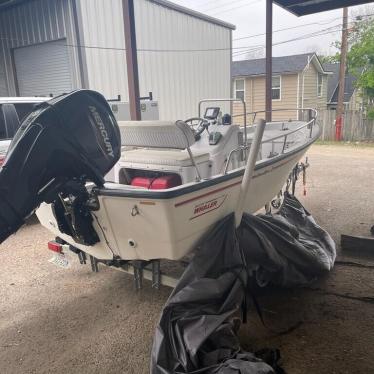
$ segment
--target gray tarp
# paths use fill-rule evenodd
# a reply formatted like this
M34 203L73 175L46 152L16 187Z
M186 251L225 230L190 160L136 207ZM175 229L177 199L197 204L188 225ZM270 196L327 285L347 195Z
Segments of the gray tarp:
M154 338L151 362L151 374L193 373L248 374L263 374L277 372L273 368L251 353L242 351L237 335L238 325L231 319L241 306L245 297L249 276L255 276L262 283L269 282L284 286L304 285L310 282L316 277L332 268L335 258L335 246L330 236L316 224L313 218L302 206L296 198L287 194L279 213L272 216L264 215L245 215L239 229L235 229L234 215L231 215L220 221L201 241L197 247L193 258L164 307Z

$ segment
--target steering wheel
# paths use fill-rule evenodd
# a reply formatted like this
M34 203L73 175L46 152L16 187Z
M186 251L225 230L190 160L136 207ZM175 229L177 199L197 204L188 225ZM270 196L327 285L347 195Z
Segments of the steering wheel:
M198 117L194 117L186 120L183 122L187 123L193 132L195 137L195 140L199 140L201 135L205 129L207 129L209 125L209 123L206 119Z

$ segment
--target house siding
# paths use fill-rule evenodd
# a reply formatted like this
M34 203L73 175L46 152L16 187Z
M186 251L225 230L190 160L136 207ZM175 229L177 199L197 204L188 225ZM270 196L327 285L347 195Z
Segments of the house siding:
M358 111L362 109L363 98L362 97L360 90L356 88L354 91L348 104L348 110Z
M306 68L302 74L302 85L301 92L303 92L301 107L305 108L322 109L327 109L327 76L325 75L323 76L322 91L322 96L318 98L317 90L318 72L314 64L310 63Z
M292 109L297 107L297 93L298 73L293 74L287 74L281 75L281 100L272 100L272 106L275 111L273 114L273 120L278 121L293 119L296 119L297 115L296 109L291 111L286 109ZM260 76L258 77L245 78L245 99L247 107L247 113L250 112L265 111L265 76ZM234 116L239 115L242 111L240 104L234 104L233 111ZM235 117L235 123L243 124L243 117ZM264 113L259 113L256 118L264 117ZM247 121L251 121L250 116Z
M322 94L319 98L317 90L318 76L317 61L313 60L308 63L303 71L281 75L281 99L272 101L273 114L272 118L276 121L282 121L301 118L302 114L301 111L297 111L296 108L311 108L319 110L323 110L327 108L327 91L328 75L323 73L322 90ZM245 78L245 98L247 106L247 112L265 111L265 76L251 76ZM240 106L237 104L233 106L233 114L237 116L240 112ZM237 117L235 123L242 124L244 119ZM296 110L288 110L294 108Z
M281 75L281 96L280 100L272 100L272 109L274 112L271 118L275 121L279 121L292 119L296 119L296 111L286 109L292 109L297 107L297 74L289 74L285 75ZM253 99L253 111L265 111L265 77L257 77L253 78L253 88L254 92Z
M252 107L253 105L251 101L253 96L252 93L252 80L248 78L238 78L233 80L233 97L235 97L235 80L245 79L245 94L246 112L248 113L252 111ZM234 117L233 120L234 123L242 125L244 124L243 110L243 106L242 103L238 102L234 102L233 104L232 113Z

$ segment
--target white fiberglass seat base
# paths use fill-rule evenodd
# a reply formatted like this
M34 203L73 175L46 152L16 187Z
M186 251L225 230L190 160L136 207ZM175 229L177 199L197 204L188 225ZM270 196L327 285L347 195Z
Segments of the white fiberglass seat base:
M144 164L151 165L151 164L172 166L181 167L188 167L193 165L190 155L186 151L174 150L165 150L143 149L136 149L125 152L121 159L121 163L138 164ZM201 164L209 161L209 153L202 153L194 152L193 154L196 164Z

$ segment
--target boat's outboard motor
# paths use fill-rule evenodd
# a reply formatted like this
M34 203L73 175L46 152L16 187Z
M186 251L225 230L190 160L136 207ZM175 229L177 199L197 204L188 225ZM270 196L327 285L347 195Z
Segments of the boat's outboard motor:
M0 170L0 243L13 233L17 231L27 217L44 201L53 203L55 214L61 231L70 234L79 242L92 245L99 240L92 226L88 192L84 186L87 181L91 181L100 187L104 182L104 176L119 159L121 145L119 128L108 104L101 94L88 90L79 90L52 99L37 106L31 114L23 121L10 146L3 166Z

